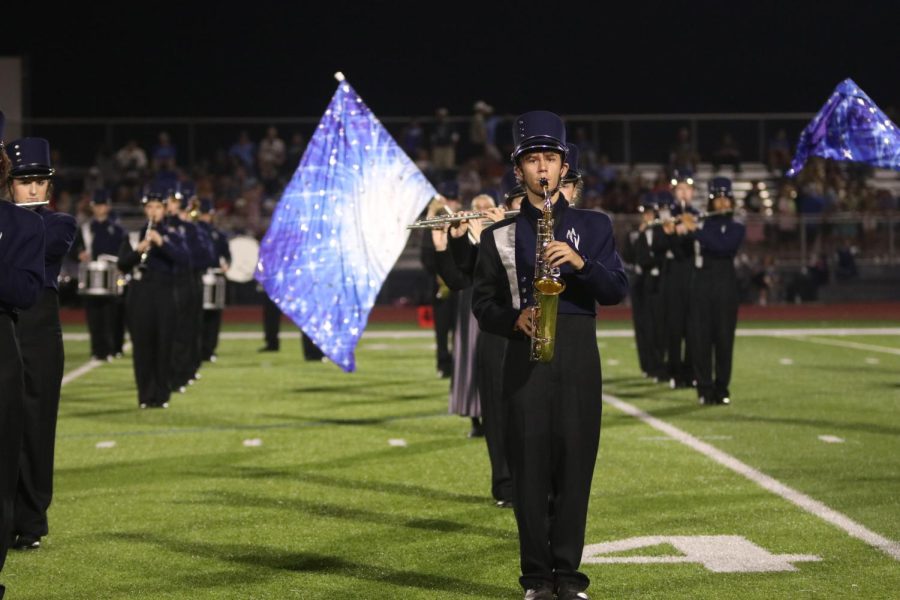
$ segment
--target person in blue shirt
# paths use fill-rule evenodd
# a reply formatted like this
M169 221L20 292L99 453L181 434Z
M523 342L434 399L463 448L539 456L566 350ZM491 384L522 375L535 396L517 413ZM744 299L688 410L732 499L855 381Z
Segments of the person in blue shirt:
M508 460L513 484L513 503L519 535L521 582L527 600L572 600L587 598L588 577L580 571L590 490L599 445L602 405L602 374L596 335L597 305L616 305L624 299L628 291L628 279L616 248L612 222L606 213L573 208L558 189L567 172L566 128L559 116L547 111L534 111L518 116L513 125L514 148L512 158L516 174L527 194L518 215L496 223L483 231L474 274L472 309L482 330L508 338L504 361L503 400L506 410ZM566 286L559 297L556 319L555 349L549 362L532 360L532 337L536 335L534 281L536 271L538 222L548 201L552 211L554 239L544 246L539 258L549 270L557 269Z
M731 403L730 384L739 301L737 279L734 260L745 236L745 226L733 219L734 201L731 179L724 177L715 177L709 181L708 214L701 222L684 221L692 228L697 250L694 261L694 269L690 287L692 312L691 333L693 337L692 353L699 403L710 405L726 405Z
M101 188L94 192L90 204L93 218L79 226L70 254L81 263L88 263L99 260L101 256L112 259L108 267L112 277L119 278L115 264L120 248L127 235L123 227L110 218L110 198L108 190ZM85 294L83 298L90 338L92 358L99 360L110 360L117 354L116 331L119 304L118 291L111 288L106 289L107 294Z
M43 536L48 534L47 510L52 500L53 468L57 419L64 366L64 351L59 313L59 295L58 280L63 261L72 246L77 228L76 221L70 214L53 211L46 207L52 196L52 178L55 171L51 165L49 142L44 138L26 137L9 143L7 151L12 166L5 185L8 195L17 205L28 206L42 219L45 233L44 284L36 304L20 312L16 327L25 373L25 417L14 517L15 549L38 549Z
M147 224L140 230L137 245L133 248L127 240L119 250L118 267L122 272L130 275L129 291L126 298L126 317L133 350L134 370L140 408L168 408L171 393L172 357L176 309L175 286L175 274L189 266L189 251L183 238L177 230L168 226L164 221L165 211L164 202L171 192L166 182L157 181L148 186L142 198Z
M44 287L45 233L42 218L28 209L15 206L12 202L0 199L0 357L0 416L0 571L2 571L13 534L13 514L16 496L25 416L25 380L24 367L15 327L20 311L30 308L38 301ZM10 167L10 161L4 150L3 136L5 120L4 115L0 110L0 182L6 182ZM0 584L0 598L4 595L5 587Z

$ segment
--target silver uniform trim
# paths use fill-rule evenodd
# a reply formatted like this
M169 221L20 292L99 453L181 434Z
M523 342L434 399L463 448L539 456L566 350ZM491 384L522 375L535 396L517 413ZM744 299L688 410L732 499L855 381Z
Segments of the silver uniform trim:
M498 254L506 272L510 288L513 309L521 309L521 298L517 278L515 255L515 241L516 223L514 222L509 225L495 230L494 236Z

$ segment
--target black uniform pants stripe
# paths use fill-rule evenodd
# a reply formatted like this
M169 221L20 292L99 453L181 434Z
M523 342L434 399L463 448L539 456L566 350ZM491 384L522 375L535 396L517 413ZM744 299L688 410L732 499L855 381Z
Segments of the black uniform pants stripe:
M27 310L20 312L16 330L21 350L24 368L25 393L22 448L19 458L19 472L15 508L14 533L40 537L48 534L47 511L52 499L56 428L64 363L64 351L59 314L58 292L51 288L44 288L36 304Z
M522 587L527 588L549 582L564 582L583 589L590 583L587 576L578 571L581 561L591 483L599 444L602 408L602 389L601 368L596 338L596 321L592 316L558 315L555 354L550 364L529 361L530 342L526 340L509 340L504 367L504 400L506 404L508 458L514 486L514 505L519 535Z
M729 386L731 377L733 351L739 303L737 281L732 259L706 259L704 267L695 271L692 284L692 303L695 309L692 330L694 353L693 359L698 395L709 398L712 393L719 397L730 396Z
M13 516L19 468L18 458L21 450L24 416L24 368L16 335L13 317L7 313L0 311L0 389L0 571L4 564L11 538L13 527Z
M83 301L85 306L86 316L90 339L91 349L91 355L101 359L116 353L115 333L117 313L117 302L115 297L85 296Z
M170 383L172 362L172 347L174 330L175 306L172 278L149 273L140 281L133 281L128 295L126 312L131 340L135 378L138 389L138 402L149 405L158 405L168 401L171 393Z

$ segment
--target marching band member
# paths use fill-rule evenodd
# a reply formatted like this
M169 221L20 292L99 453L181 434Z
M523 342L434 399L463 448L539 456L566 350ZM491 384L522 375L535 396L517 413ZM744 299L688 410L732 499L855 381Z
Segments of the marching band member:
M507 461L504 439L502 401L502 361L506 343L506 338L481 330L472 314L472 277L484 222L480 217L470 220L461 221L454 227L431 230L436 253L437 271L451 289L459 291L459 305L454 342L454 370L450 393L450 411L455 414L468 415L473 419L473 431L480 432L485 437L491 468L491 492L497 507L512 508L512 484ZM472 199L471 210L494 222L502 220L505 211L495 205L494 199L489 194L479 194Z
M671 219L666 219L663 226L669 245L663 275L664 293L666 345L665 353L668 381L672 389L692 387L694 376L691 359L691 347L689 335L690 301L690 290L694 256L694 240L692 234L683 221L683 215L698 215L699 213L691 204L694 192L692 173L675 170L672 180L675 201L670 210Z
M657 223L657 205L653 197L648 195L642 201L640 208L641 221L638 227L629 233L623 253L627 256L627 261L630 265L630 294L632 306L633 324L640 368L645 376L660 381L667 378L664 362L665 346L663 315L664 311L662 280L662 272L667 246L667 242L661 228Z
M70 254L83 263L95 261L102 255L117 257L119 250L127 235L123 227L109 218L110 211L109 192L102 188L95 191L90 202L93 218L79 227ZM98 360L111 360L121 348L116 342L116 332L119 304L118 295L98 296L86 295L83 299L91 344L91 357Z
M199 202L199 213L197 226L204 231L212 242L215 253L213 268L221 269L223 273L228 271L231 261L231 255L227 234L214 225L215 209L211 198L201 198ZM216 362L215 352L218 344L222 315L222 309L204 309L202 323L200 328L201 346L201 361Z
M15 329L19 311L30 308L38 301L44 287L45 267L45 233L42 219L35 213L0 199L0 357L0 420L0 572L3 567L12 537L14 518L13 511L16 499L25 415L25 378L23 360ZM6 182L11 163L4 150L3 136L5 121L4 114L0 110L0 182ZM5 587L0 584L0 598L4 595Z
M171 190L167 198L165 223L170 230L176 230L187 246L189 262L175 270L176 318L172 356L173 363L171 388L182 392L197 378L200 365L199 329L202 318L202 274L212 265L215 253L211 241L204 230L197 227L190 215L190 204L194 194L193 186L183 182Z
M12 547L20 549L38 549L43 536L48 534L47 510L52 500L53 468L57 419L64 365L64 351L59 313L58 279L62 264L74 241L77 224L73 216L38 206L33 210L43 219L45 234L44 273L44 287L36 304L20 313L16 329L25 370L25 422L14 516L14 532L17 536ZM7 192L16 204L30 204L48 202L51 197L53 169L51 165L49 143L44 138L23 138L10 143L7 152L12 165L7 182Z
M567 172L564 124L559 116L545 110L520 114L513 126L515 171L528 195L519 214L491 226L483 232L474 274L473 311L482 330L509 338L504 360L503 401L506 409L508 459L513 482L513 501L519 536L521 578L527 600L574 600L587 597L588 577L580 571L590 490L600 437L602 377L596 334L597 305L617 305L628 292L627 278L616 248L611 220L605 213L573 209L557 189ZM554 316L544 308L544 300L537 300L532 287L537 274L556 273L565 284ZM556 320L555 349L550 362L536 361L532 337L548 317ZM537 255L537 239L551 238ZM555 227L548 233L547 207Z
M134 371L138 394L138 403L141 408L167 408L171 392L172 351L176 313L174 283L176 270L189 265L189 253L184 239L164 222L165 210L164 202L169 195L169 186L161 182L153 182L145 192L142 201L148 225L140 230L138 245L134 248L127 242L120 248L118 264L120 270L131 275L130 289L126 301L126 317L133 348Z
M560 186L560 192L564 195L571 206L575 206L579 204L582 198L584 185L583 178L581 172L578 168L578 146L568 141L566 145L568 150L566 161L568 168Z
M730 380L739 301L734 259L745 237L745 226L733 219L734 199L731 179L724 177L714 177L709 183L708 215L699 225L695 224L694 237L698 246L691 285L691 300L694 318L691 323L694 350L693 356L698 398L701 404L730 404Z

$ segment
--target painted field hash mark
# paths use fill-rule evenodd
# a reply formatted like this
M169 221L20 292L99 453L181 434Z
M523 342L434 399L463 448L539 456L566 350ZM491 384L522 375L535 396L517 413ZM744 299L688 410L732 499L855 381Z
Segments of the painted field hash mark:
M613 563L639 563L643 564L664 563L700 563L708 570L719 573L742 572L765 572L794 571L798 569L791 563L805 561L821 561L820 557L813 555L792 554L776 555L740 536L646 536L589 545L584 548L582 562L594 564ZM683 554L671 556L603 556L612 553L623 552L656 546L664 544L672 546Z

